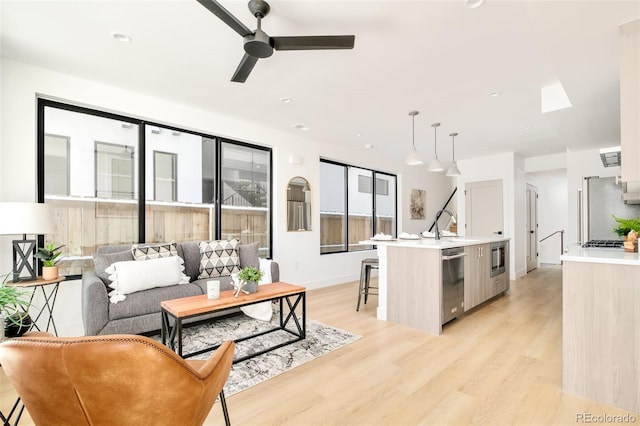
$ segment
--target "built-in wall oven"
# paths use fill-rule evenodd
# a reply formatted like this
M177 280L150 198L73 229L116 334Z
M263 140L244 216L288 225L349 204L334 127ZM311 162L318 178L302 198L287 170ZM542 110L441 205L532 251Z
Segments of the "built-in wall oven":
M491 278L501 274L505 272L506 268L506 249L507 241L500 241L491 243Z

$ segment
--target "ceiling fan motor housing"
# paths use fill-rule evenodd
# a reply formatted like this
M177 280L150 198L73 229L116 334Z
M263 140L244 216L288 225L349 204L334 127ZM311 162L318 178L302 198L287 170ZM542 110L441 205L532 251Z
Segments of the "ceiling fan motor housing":
M244 49L246 53L254 57L261 58L265 58L270 57L273 53L274 48L271 43L270 37L263 31L261 29L257 29L253 35L249 35L244 38Z

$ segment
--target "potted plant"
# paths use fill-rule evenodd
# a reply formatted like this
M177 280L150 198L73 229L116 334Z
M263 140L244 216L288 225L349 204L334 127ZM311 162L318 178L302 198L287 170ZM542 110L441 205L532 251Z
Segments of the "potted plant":
M31 318L27 312L31 302L25 299L28 292L21 291L18 287L8 286L7 281L9 274L3 276L0 286L0 316L3 320L3 325L4 335L8 337L19 337L29 329L32 324Z
M624 245L625 251L634 252L638 252L638 236L640 233L640 218L627 219L619 218L612 214L612 216L619 225L612 230L620 237L623 237L625 241Z
M44 248L39 248L37 254L36 252L35 257L41 259L43 264L42 277L45 280L52 280L58 278L58 268L56 264L60 259L61 253L60 248L64 247L64 245L56 247L53 243L46 244Z
M258 288L258 284L262 278L264 274L259 268L251 267L245 267L239 272L238 277L241 284L242 289L249 293L253 293L257 292Z

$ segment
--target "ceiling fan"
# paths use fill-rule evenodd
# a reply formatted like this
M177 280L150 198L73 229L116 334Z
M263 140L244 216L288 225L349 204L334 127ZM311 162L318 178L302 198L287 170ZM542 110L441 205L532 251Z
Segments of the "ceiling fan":
M268 13L271 7L265 0L252 0L248 2L248 7L253 16L257 17L257 27L256 31L250 31L247 27L215 0L196 0L244 38L244 47L245 53L231 80L235 82L245 82L259 58L266 58L272 55L274 50L315 50L338 49L350 49L354 47L355 35L301 36L271 37L261 29L261 21Z

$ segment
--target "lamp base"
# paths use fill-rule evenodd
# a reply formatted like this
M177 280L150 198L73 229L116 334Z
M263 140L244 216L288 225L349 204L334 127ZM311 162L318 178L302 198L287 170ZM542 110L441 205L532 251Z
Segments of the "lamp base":
M22 240L13 240L13 282L20 282L33 281L37 280L35 257L34 257L37 244L37 240L27 240L25 235Z

